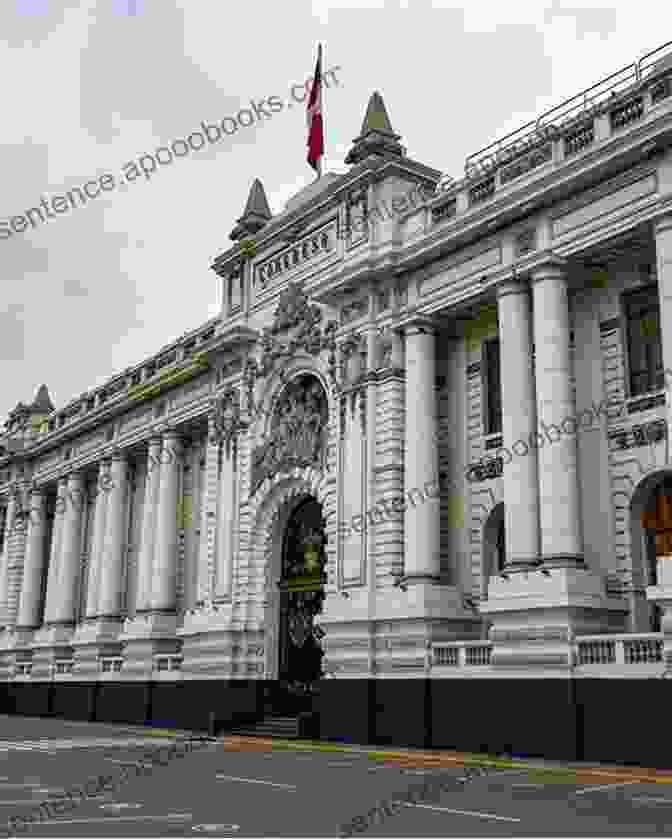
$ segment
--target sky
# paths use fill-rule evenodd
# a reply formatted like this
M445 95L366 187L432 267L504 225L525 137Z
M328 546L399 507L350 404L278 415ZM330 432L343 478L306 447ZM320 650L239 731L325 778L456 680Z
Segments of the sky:
M0 0L0 68L3 92L0 167L0 225L38 205L43 197L61 195L109 172L118 180L126 165L198 130L202 122L215 123L274 95L287 104L291 85L304 83L314 71L318 42L324 45L324 69L339 67L337 79L324 93L325 171L345 172L344 158L359 131L370 94L381 91L393 126L412 157L458 179L467 156L662 44L667 38L659 0L583 4L544 0L498 3L479 0L293 0L289 3L221 0ZM306 108L296 103L239 128L234 134L157 168L155 173L101 194L96 199L0 240L0 422L19 401L31 402L39 385L46 382L57 409L220 313L221 283L210 267L213 258L230 247L229 234L242 213L253 178L263 181L273 213L281 212L289 198L314 179L306 160Z

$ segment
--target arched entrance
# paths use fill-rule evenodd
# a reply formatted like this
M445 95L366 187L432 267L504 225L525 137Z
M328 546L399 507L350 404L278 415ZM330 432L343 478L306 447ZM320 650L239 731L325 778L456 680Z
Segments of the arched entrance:
M659 606L645 600L645 587L657 585L657 562L663 557L669 557L672 563L672 473L663 471L646 478L637 488L633 495L630 509L631 517L631 542L633 578L633 630L641 632L661 632L661 614Z
M288 693L295 696L299 702L303 694L308 698L311 690L322 675L322 656L321 639L323 632L314 622L314 617L321 612L324 599L324 584L326 580L325 525L321 504L314 497L308 497L299 502L290 515L284 530L282 549L282 571L279 583L280 595L280 607L278 665L278 680Z

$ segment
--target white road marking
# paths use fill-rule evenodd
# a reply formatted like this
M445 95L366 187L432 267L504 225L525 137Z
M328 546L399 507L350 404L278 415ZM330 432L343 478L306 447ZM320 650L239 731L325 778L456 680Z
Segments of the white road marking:
M632 785L642 783L639 781L629 781L620 783L603 785L594 787L585 788L575 791L577 795L617 788L629 785Z
M30 826L32 829L50 824L61 824L66 825L94 823L114 823L120 821L137 821L186 820L193 820L192 813L173 813L162 815L113 816L107 817L97 817L85 819L51 819L38 822L32 822Z
M199 832L213 832L222 830L223 831L236 831L240 829L240 826L236 824L200 824L191 827L192 831Z
M277 787L296 790L298 788L294 785L290 785L271 782L264 780L244 778L216 774L216 780L228 780L251 783L255 783Z
M503 816L491 814L440 807L407 802L393 802L410 807L415 807L454 814L472 816L496 820L512 822L521 822L521 818Z
M143 807L142 803L116 802L115 803L111 803L99 805L101 809L112 809L116 810L125 809L139 809Z

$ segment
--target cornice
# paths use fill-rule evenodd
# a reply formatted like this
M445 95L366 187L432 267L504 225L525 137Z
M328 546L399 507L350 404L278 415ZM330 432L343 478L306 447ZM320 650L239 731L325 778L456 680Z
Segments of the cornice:
M284 238L289 235L293 236L296 229L301 228L301 234L307 233L312 222L319 216L340 205L352 189L365 187L372 183L378 183L396 174L410 176L415 180L419 176L435 186L443 173L424 164L408 158L378 158L372 156L342 175L343 180L336 182L290 213L270 221L254 239L257 254L271 246L275 240ZM235 245L214 260L211 267L219 276L225 276L241 258L240 245Z
M586 151L569 161L563 160L552 168L502 193L473 211L457 217L431 230L407 248L400 247L399 269L412 270L466 247L474 242L494 234L493 223L499 228L511 225L530 215L608 180L627 170L654 168L650 162L631 158L642 156L639 146L657 138L668 142L672 136L672 114L665 112L621 136L613 136L603 145ZM442 202L443 196L427 206L429 211ZM400 217L400 223L413 216L412 212ZM589 178L589 183L579 184L581 178ZM529 203L536 205L528 208Z

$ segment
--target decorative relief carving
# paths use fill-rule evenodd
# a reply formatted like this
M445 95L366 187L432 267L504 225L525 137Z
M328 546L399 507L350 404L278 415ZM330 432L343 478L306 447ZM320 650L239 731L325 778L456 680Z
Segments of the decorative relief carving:
M262 354L260 363L248 358L246 365L246 376L251 406L252 402L251 395L255 381L260 378L264 378L277 369L279 362L293 357L300 349L314 356L327 349L332 356L335 352L335 341L334 336L337 329L337 323L331 320L322 328L323 315L319 306L310 303L300 284L289 283L287 289L281 296L275 312L273 324L262 332L261 343ZM278 336L292 332L287 341L281 341Z
M219 397L212 400L212 425L209 438L210 442L215 443L225 442L227 453L229 453L231 443L235 438L242 425L241 421L240 402L239 392L232 387L228 387L221 393Z
M251 494L253 494L267 477L296 467L303 468L309 466L324 468L325 462L328 422L328 409L326 395L320 383L313 376L304 376L287 385L275 409L268 439L252 452Z
M620 450L625 450L659 442L665 439L667 435L667 422L663 419L657 419L643 425L634 425L629 431L626 429L618 429L609 434L610 449L613 451Z
M344 325L348 324L366 315L368 310L368 299L365 297L346 303L341 310L341 324Z

